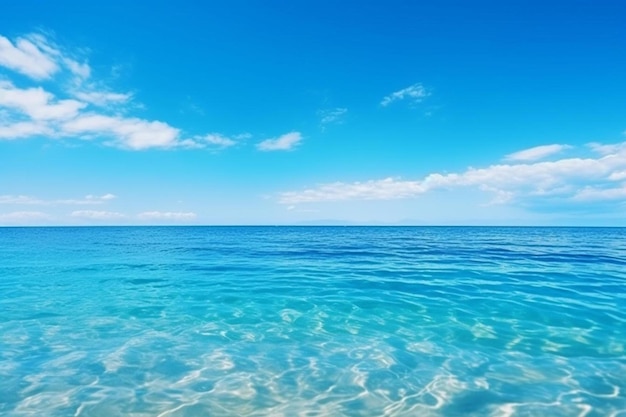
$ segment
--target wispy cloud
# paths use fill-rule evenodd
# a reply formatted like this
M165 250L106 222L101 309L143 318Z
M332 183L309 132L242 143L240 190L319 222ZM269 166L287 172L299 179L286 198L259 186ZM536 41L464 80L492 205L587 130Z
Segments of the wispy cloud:
M187 222L196 219L197 215L192 212L173 212L151 211L142 212L135 215L130 215L125 213L102 210L77 210L70 213L70 218L99 221L109 221L116 220L133 221L131 220L148 221L183 222Z
M202 136L196 136L191 139L187 139L179 142L178 145L182 147L200 149L205 148L216 151L237 146L243 143L248 139L252 137L252 135L248 133L243 133L230 136L227 136L220 133L210 133Z
M13 211L15 212L4 213L0 213L0 224L28 224L39 221L44 221L52 219L48 214L38 211Z
M109 193L100 196L94 195L88 195L84 198L89 201L98 201L100 202L109 201L117 198L117 196L113 194Z
M412 180L404 180L400 178L388 178L349 183L339 182L324 184L299 191L291 191L280 194L279 201L287 205L328 201L363 200L386 200L408 198L413 198L435 190L451 190L461 188L474 188L493 195L492 204L503 204L523 201L528 204L549 197L572 203L579 200L587 200L626 199L626 175L626 142L620 144L610 145L600 145L602 150L613 150L598 156L591 155L585 158L566 158L557 160L528 163L498 164L479 169L471 168L459 173L434 173L420 179Z
M112 194L105 194L100 196L94 195L88 195L81 199L66 199L52 200L50 203L53 205L98 205L106 203L112 200L118 198Z
M99 205L117 198L114 194L107 193L103 195L88 195L83 198L75 199L59 199L47 200L25 195L0 195L0 204L11 205L38 205L45 206L68 205Z
M0 204L28 205L38 205L45 204L43 200L36 199L36 198L24 195L0 195Z
M74 218L79 218L93 220L116 220L128 218L125 214L117 212L106 211L88 210L78 210L73 212L69 215Z
M342 122L344 118L348 111L348 108L334 108L332 109L327 109L318 111L318 115L320 118L320 124L323 130L328 124L337 124Z
M142 220L155 220L178 221L188 221L193 220L197 217L196 213L190 212L172 212L150 211L140 213L137 217Z
M253 137L253 136L251 133L245 132L233 136L233 138L237 141L241 141L249 139Z
M218 133L212 133L200 138L200 140L205 142L210 145L213 145L220 148L227 148L236 145L237 141L235 139L227 137Z
M99 106L106 106L110 104L122 104L128 102L132 97L132 93L119 93L103 91L79 91L74 94L76 98L84 102L92 104Z
M380 103L383 106L387 106L392 103L396 101L404 100L408 100L414 103L418 103L422 102L425 98L431 95L431 94L421 83L417 83L410 86L400 90L392 93L384 97Z
M420 181L405 181L394 178L383 179L349 183L337 182L321 185L301 191L283 192L280 197L280 202L284 204L294 204L327 201L362 200L381 200L405 198L417 195L426 191L426 188L422 185Z
M619 153L626 152L626 142L611 144L604 144L593 142L588 144L586 146L596 153L602 155L606 155L615 154Z
M535 161L543 159L549 156L563 151L564 150L571 148L571 146L560 144L552 144L550 145L546 145L538 146L513 153L506 156L505 159L511 161Z
M574 200L585 201L592 201L615 200L626 200L626 183L622 183L616 187L599 187L587 186L577 192L574 196Z
M80 198L60 198L46 199L25 195L0 195L0 207L4 206L22 208L24 210L17 210L7 213L0 212L0 223L11 224L33 224L41 221L54 219L49 214L41 211L28 210L28 206L44 207L55 213L55 221L68 222L80 220L82 225L91 221L101 223L111 223L112 221L137 222L143 223L153 221L169 223L186 223L197 218L197 214L189 211L145 211L137 213L131 213L107 210L105 206L117 199L117 196L111 193L103 194L90 194ZM68 213L63 213L63 208L70 206L80 206Z
M276 138L267 139L257 144L257 148L262 151L285 151L290 150L297 146L301 141L303 139L301 133L295 131L280 136Z

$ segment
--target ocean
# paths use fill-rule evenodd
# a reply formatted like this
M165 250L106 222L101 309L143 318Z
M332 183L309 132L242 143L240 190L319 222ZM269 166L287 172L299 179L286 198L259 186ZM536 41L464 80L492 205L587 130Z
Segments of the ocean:
M407 227L37 227L31 228L0 228L0 412L1 416L178 417L223 416L626 416L626 228Z

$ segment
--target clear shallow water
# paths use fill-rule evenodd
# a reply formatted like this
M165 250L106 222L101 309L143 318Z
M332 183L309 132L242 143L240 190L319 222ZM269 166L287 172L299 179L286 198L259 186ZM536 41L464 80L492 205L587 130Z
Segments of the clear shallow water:
M133 228L0 228L0 416L577 416L626 416L626 229L507 228L233 227L142 227Z

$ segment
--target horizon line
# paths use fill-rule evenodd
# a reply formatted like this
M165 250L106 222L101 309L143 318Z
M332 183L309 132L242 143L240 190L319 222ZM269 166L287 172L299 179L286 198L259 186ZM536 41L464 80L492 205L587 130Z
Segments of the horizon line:
M325 224L320 224L111 224L87 225L83 224L37 225L0 225L0 229L17 228L118 228L163 227L301 227L306 228L311 227L384 227L397 228L404 227L427 228L605 228L626 229L626 225L524 225L520 225L456 224L447 225L445 224L341 224Z

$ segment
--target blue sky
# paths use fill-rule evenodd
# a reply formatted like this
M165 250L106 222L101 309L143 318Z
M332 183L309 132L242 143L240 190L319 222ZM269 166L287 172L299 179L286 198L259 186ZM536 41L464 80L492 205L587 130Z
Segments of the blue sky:
M4 4L0 16L0 225L217 224L266 224L607 225L626 226L626 2L620 1L343 1L258 1L48 2L26 0Z

